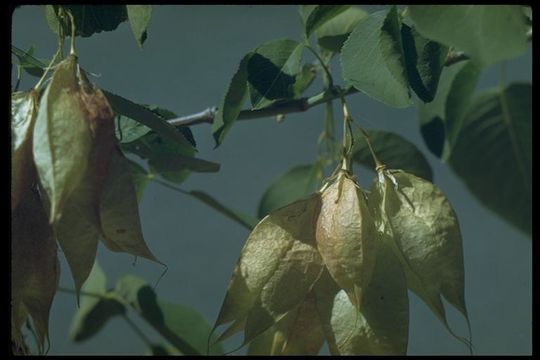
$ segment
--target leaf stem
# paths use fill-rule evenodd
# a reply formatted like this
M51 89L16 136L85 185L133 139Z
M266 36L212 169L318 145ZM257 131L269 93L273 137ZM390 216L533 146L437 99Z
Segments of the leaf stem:
M318 53L311 45L307 44L306 43L306 48L312 52L315 56L321 65L325 73L328 78L328 84L329 82L328 88L331 89L333 88L333 79L327 65L322 59Z

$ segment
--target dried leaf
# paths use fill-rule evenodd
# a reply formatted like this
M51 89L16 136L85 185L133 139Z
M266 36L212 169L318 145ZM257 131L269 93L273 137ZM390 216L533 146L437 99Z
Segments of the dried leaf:
M12 328L13 332L12 339L21 344L20 328L27 314L31 316L38 339L40 352L43 352L43 346L48 337L49 312L58 284L60 273L59 265L56 253L57 247L50 227L47 220L47 216L39 196L35 190L28 190L24 195L18 208L13 211L12 216L11 272Z
M153 261L159 262L148 248L143 237L139 216L137 199L133 182L129 163L119 151L115 150L112 155L107 178L105 182L100 204L99 209L99 214L104 244L112 251L120 251L143 257Z
M446 319L444 307L440 296L442 295L468 319L464 294L464 271L462 241L458 222L452 207L442 192L431 183L415 176L404 172L380 170L378 180L373 184L370 196L370 205L378 220L381 232L393 249L404 269L408 287L420 297L443 323L450 333L456 337L449 327Z
M75 56L70 56L59 64L58 64L50 82L41 98L33 136L33 155L41 183L50 200L51 205L50 216L50 223L60 220L64 205L71 193L77 188L85 173L91 148L91 133L87 121L86 109L81 102L77 60Z
M404 274L399 262L388 245L380 240L377 245L377 253L375 267L371 281L365 291L361 312L357 313L345 292L339 288L327 274L321 278L320 282L316 285L317 303L331 353L335 355L404 355L407 349L409 316L407 287Z
M320 206L320 196L316 194L305 200L297 201L266 216L255 228L248 238L236 267L226 296L217 320L215 327L235 320L237 325L247 316L244 344L263 332L279 320L289 311L297 306L302 302L323 269L322 261L315 245L315 224Z
M333 278L340 287L345 290L351 301L357 309L361 309L362 296L370 280L375 262L375 245L377 238L377 233L372 220L365 196L357 183L342 172L336 181L325 190L322 195L322 205L320 215L317 222L317 230L316 234L317 246L327 268Z
M33 129L37 113L38 95L34 90L27 93L18 92L12 94L11 99L11 198L11 210L16 208L24 192L28 191L34 179L34 167L32 157L32 137Z

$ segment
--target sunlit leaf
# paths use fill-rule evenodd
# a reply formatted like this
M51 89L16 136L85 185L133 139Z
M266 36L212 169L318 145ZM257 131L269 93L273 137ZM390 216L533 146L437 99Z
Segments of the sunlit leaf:
M385 10L370 14L368 18L358 23L342 48L341 57L342 72L345 80L364 93L388 105L396 107L406 107L411 104L409 86L406 72L404 54L401 40L400 23L396 8L392 7L389 11Z
M474 196L483 204L525 233L530 235L532 231L532 133L532 85L524 83L515 83L502 88L489 90L479 95L473 100L465 117L449 161L452 168L465 183Z
M116 29L118 25L127 19L126 5L47 5L45 8L45 14L47 22L50 28L58 35L60 27L62 25L65 36L71 36L71 24L68 17L64 19L60 19L57 15L60 7L67 11L71 12L75 20L76 36L88 37L96 33L104 31L111 31Z
M259 218L262 218L271 212L295 201L307 196L315 191L322 177L322 168L319 164L304 165L296 166L290 169L284 174L273 182L267 189L259 202L258 213Z
M310 11L305 21L305 30L306 38L309 38L313 32L322 26L326 23L345 11L351 6L349 5L318 5Z
M257 225L248 238L236 266L224 301L214 327L233 321L241 321L247 317L245 328L244 344L248 342L278 321L289 311L301 303L323 269L321 259L315 246L315 223L320 201L319 195L314 195L308 199L295 202L268 215Z
M436 42L428 40L421 36L415 29L403 24L401 28L401 33L408 79L411 87L423 102L431 102L434 98L439 81L440 75L446 60L448 48Z
M130 24L132 31L139 46L142 48L143 44L147 37L147 30L148 24L150 20L152 12L152 5L126 5L127 10L127 14Z
M349 7L349 8L325 23L315 31L318 41L319 46L334 53L339 53L344 43L357 24L368 17L368 13L357 7Z
M479 66L485 66L520 55L527 50L526 25L521 8L517 5L437 5L431 6L418 5L409 7L409 13L418 31L425 37L466 52Z
M247 75L250 97L253 109L259 109L269 105L278 100L291 99L295 96L294 89L294 85L296 81L296 75L301 71L301 59L304 45L295 41L287 39L280 39L265 43L256 48L251 54L248 60L247 67Z
M237 70L229 83L227 90L220 104L212 125L212 131L214 139L216 143L216 147L220 145L229 130L237 118L247 98L248 90L247 84L248 74L248 62L251 56L251 53L247 53L241 61Z
M316 237L317 247L329 272L338 285L345 291L356 308L360 311L363 296L371 278L375 261L375 256L377 233L367 205L367 199L358 184L343 173L340 173L336 181L322 192L322 204L317 223Z

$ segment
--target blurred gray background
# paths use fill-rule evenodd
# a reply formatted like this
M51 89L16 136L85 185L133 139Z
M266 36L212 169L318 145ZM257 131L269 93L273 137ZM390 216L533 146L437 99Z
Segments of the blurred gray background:
M116 31L97 34L89 38L78 38L76 46L81 66L100 77L92 79L98 86L137 102L158 105L183 115L200 111L219 102L243 55L261 43L283 37L300 41L301 24L296 5L271 6L223 5L219 6L154 6L144 50L138 48L127 22L121 24ZM360 94L347 97L352 115L367 128L391 130L415 143L428 159L434 171L434 182L447 196L458 214L463 235L466 284L466 299L473 331L475 354L532 354L532 261L531 240L481 206L449 168L430 153L421 139L415 108L394 109ZM151 182L139 207L145 238L151 249L170 268L157 287L158 297L193 307L213 323L218 314L234 265L249 231L196 200ZM293 166L312 162L317 154L316 142L323 125L323 105L306 112L288 115L281 125L271 118L237 122L221 146L215 150L209 125L205 124L191 127L198 145L198 157L220 163L221 172L205 174L194 173L180 186L187 190L203 190L232 208L255 215L260 197L271 182ZM121 318L115 318L94 338L79 344L71 343L68 334L76 303L73 294L57 293L51 313L51 354L137 355L146 353L145 346ZM450 336L428 308L410 293L410 328L408 354L453 355L467 354L467 348ZM23 6L14 11L12 23L12 43L25 50L34 44L36 57L50 59L56 50L56 38L46 25L43 6ZM98 258L107 275L110 287L120 275L128 273L139 275L154 285L162 271L162 267L141 259L134 265L130 255L107 252L100 244ZM532 53L506 63L506 81L531 81ZM484 72L476 89L481 90L498 84L502 66L496 65ZM447 306L449 322L458 334L466 335L465 321L454 309ZM73 284L66 262L62 257L61 286L72 288ZM356 166L355 170L364 185L368 184L374 173ZM134 315L132 319L154 340L160 337ZM20 89L30 88L36 80L26 75ZM309 95L321 91L320 81L307 90ZM332 72L340 78L339 62L334 60ZM386 6L364 6L369 13ZM238 342L231 341L227 347L231 350ZM305 54L305 60L313 61L311 54Z

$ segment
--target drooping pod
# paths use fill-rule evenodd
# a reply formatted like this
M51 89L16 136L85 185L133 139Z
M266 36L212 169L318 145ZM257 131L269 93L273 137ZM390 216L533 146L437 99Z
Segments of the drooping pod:
M316 227L316 241L319 252L331 276L336 282L347 294L354 306L359 310L361 305L361 300L365 289L370 281L375 263L375 248L378 235L371 216L364 193L354 179L345 171L340 171L337 180L322 192L322 204Z

